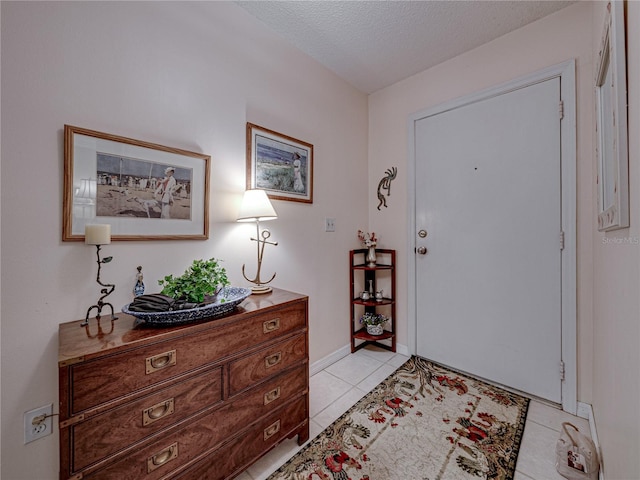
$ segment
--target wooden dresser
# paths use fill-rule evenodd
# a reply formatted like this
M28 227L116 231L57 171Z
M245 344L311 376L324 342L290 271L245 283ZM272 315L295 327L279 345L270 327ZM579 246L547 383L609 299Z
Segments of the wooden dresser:
M161 329L136 326L135 318L121 313L113 323L108 315L101 319L101 329L93 318L87 327L80 327L81 320L62 324L59 328L60 479L226 479L238 474L281 441L297 435L300 445L309 438L308 297L274 288L271 294L251 296L229 315L207 321Z

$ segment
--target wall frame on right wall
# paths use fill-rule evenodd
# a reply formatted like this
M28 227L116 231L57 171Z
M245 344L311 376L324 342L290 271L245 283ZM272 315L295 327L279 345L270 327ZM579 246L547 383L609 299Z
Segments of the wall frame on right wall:
M627 103L625 35L624 6L622 1L614 0L608 4L596 73L595 90L596 116L598 211L598 231L608 231L629 227L629 213Z

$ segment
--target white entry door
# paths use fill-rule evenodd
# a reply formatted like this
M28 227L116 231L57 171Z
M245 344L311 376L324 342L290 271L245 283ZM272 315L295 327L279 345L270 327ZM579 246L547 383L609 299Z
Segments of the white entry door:
M557 77L420 119L415 122L415 231L418 253L415 257L416 291L416 349L418 355L554 402L561 403L561 285L561 206L560 79ZM420 247L426 247L427 253L420 254Z

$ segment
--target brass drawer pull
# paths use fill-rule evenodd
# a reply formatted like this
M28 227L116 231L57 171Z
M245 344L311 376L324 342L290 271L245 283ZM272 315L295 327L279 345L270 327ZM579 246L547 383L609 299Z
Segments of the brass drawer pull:
M282 353L280 352L275 353L275 354L265 357L265 366L266 368L270 368L280 363L282 359Z
M143 410L143 425L148 425L164 417L173 413L174 411L174 397L167 400L154 405Z
M150 357L146 358L146 375L160 370L176 364L177 357L176 350L173 350Z
M278 387L264 394L264 405L266 405L280 398L281 392L281 387Z
M280 327L280 321L279 317L274 319L263 322L263 333L265 334L278 330Z
M268 440L268 439L279 432L280 428L280 420L277 420L277 421L265 429L264 428L263 438L264 436L264 441Z
M178 446L177 442L173 444L154 455L150 456L147 460L147 473L150 473L173 459L177 458L178 454Z

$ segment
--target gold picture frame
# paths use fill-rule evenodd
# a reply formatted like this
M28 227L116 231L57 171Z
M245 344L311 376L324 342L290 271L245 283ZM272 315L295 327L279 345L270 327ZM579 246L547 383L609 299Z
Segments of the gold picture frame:
M98 223L111 225L111 240L206 240L209 235L209 223L208 219L210 156L180 149L73 126L64 125L64 179L62 241L84 241L85 225Z
M247 150L246 169L246 189L262 189L266 191L268 198L313 204L313 145L298 139L247 122L246 129L246 146Z

